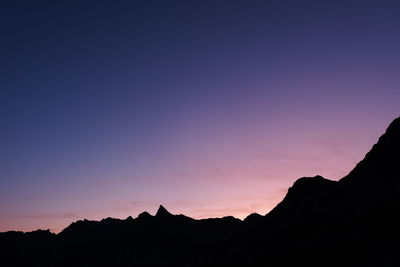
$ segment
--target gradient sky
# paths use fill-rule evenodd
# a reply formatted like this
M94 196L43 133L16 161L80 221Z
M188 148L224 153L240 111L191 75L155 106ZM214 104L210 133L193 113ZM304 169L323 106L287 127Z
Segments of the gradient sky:
M57 232L77 219L126 218L146 210L153 214L161 203L173 213L182 213L195 218L216 217L231 215L242 218L253 212L265 214L283 198L289 186L299 177L320 175L336 180L348 173L377 140L392 120L400 114L400 1L338 1L230 1L0 1L0 231L17 230L50 229Z

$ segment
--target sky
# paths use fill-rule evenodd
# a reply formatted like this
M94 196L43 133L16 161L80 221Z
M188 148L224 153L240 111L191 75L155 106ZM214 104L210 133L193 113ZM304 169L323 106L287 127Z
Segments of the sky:
M320 175L335 180L345 176L365 155L393 119L400 115L400 2L383 0L287 1L220 0L206 1L0 1L0 231L48 229L57 233L74 221L84 219L98 220L106 217L125 218L146 211L154 214L160 203L173 213L199 218L234 216L242 219L254 212L265 214L280 202L293 182L300 177Z

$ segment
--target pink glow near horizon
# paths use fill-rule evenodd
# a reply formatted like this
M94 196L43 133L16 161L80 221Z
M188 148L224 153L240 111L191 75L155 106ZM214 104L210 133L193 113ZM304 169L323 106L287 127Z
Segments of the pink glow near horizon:
M98 220L107 217L125 218L146 211L154 214L160 203L174 214L180 213L196 218L231 216L242 218L253 212L265 214L281 201L287 190L298 177L319 175L336 180L344 176L362 159L393 119L399 116L400 90L400 26L399 5L393 1L360 2L356 1L236 1L159 1L96 1L96 5L80 3L68 5L54 1L47 3L9 1L2 12L2 44L5 48L0 61L0 231L47 229L57 232L78 219Z
M101 178L92 178L92 182L96 183L96 187L87 187L85 191L76 190L76 195L60 196L60 204L56 199L53 209L51 203L47 211L36 211L28 206L36 206L46 201L45 197L37 196L27 197L17 205L32 210L25 214L18 213L10 214L2 222L0 231L13 230L29 231L40 228L49 229L55 232L59 232L70 223L79 219L87 219L98 220L106 217L125 218L129 216L136 217L141 211L148 211L154 214L159 204L163 205L173 213L186 215L198 219L212 217L234 216L242 219L254 212L266 215L285 195L289 186L298 178L304 176L313 176L319 174L327 178L336 180L348 173L370 148L386 127L381 123L374 132L370 131L371 125L361 123L355 128L340 126L348 131L335 131L333 127L319 123L318 126L328 127L317 132L309 124L307 129L294 128L269 130L267 134L260 132L243 135L239 133L237 137L214 134L212 139L208 139L208 145L201 142L195 143L193 139L181 143L181 149L176 142L168 150L171 154L158 159L159 163L149 176L133 176Z

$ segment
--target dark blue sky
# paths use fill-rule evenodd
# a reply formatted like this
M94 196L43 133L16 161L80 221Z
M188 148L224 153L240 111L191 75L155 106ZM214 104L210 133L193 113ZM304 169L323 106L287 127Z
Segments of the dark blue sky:
M154 209L161 203L194 217L221 216L229 214L242 217L251 212L265 213L278 202L291 182L300 176L320 173L333 179L341 178L360 159L392 119L399 115L400 85L399 71L400 67L400 3L396 1L349 1L3 1L0 5L0 29L1 39L0 62L0 230L46 228L58 230L77 218L123 217L136 214L145 209Z

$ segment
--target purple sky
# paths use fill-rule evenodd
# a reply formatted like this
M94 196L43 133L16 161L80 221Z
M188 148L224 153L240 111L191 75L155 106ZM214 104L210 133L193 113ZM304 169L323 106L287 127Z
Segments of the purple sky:
M96 1L96 5L82 1L20 1L10 4L0 4L0 20L2 41L0 71L0 231L17 230L50 229L57 232L77 219L126 218L147 210L153 214L161 203L173 213L182 213L195 218L216 217L231 215L242 218L253 212L265 214L283 198L288 187L299 177L319 175L336 180L347 174L372 146L394 118L400 115L400 33L400 4L396 1L351 1Z

